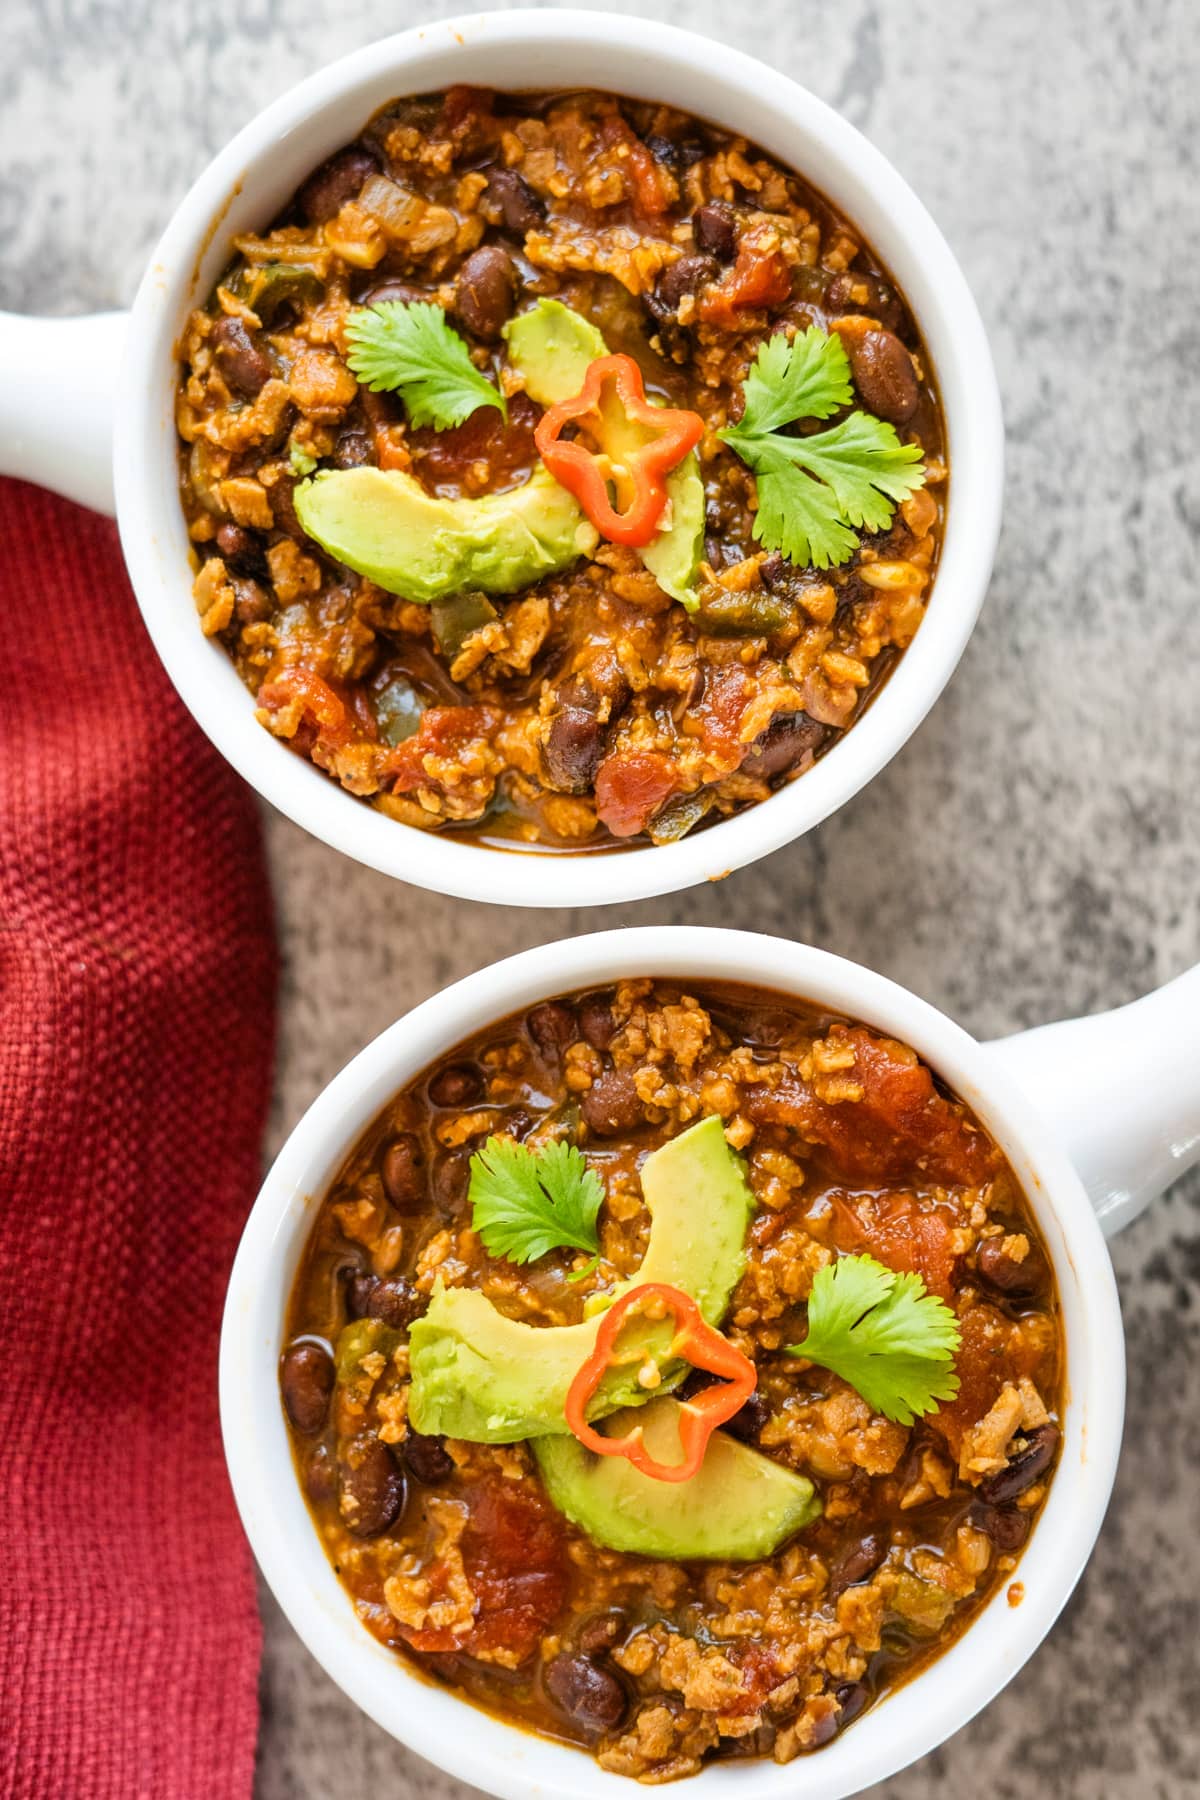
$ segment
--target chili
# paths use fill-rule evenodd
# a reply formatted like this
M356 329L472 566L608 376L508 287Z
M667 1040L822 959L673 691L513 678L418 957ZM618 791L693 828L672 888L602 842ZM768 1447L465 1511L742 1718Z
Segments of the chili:
M581 393L548 409L535 430L535 444L550 474L573 494L596 529L610 541L632 547L646 546L659 528L667 502L665 478L697 444L705 429L698 413L654 405L646 399L641 372L633 358L623 353L597 358L589 366ZM571 425L582 429L600 446L595 452L576 439L565 439L563 434ZM610 487L615 490L616 507L610 497Z
M639 1284L620 1298L603 1318L594 1349L570 1385L565 1410L567 1422L577 1439L599 1455L623 1455L642 1473L659 1481L684 1482L700 1469L711 1433L735 1415L754 1392L757 1378L754 1364L705 1320L694 1298L668 1283ZM670 1348L670 1358L683 1357L694 1367L722 1378L680 1404L680 1440L684 1458L671 1466L657 1461L645 1450L640 1423L620 1437L605 1437L587 1422L585 1410L608 1370L622 1361L616 1341L631 1312L657 1299L673 1314L677 1329Z

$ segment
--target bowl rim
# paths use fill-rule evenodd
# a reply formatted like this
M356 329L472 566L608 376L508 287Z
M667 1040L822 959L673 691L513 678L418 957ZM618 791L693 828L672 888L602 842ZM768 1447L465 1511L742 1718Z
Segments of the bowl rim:
M542 999L640 974L697 981L743 980L844 1013L912 1045L973 1109L1007 1153L1039 1220L1058 1276L1068 1354L1062 1453L1045 1507L1016 1572L1025 1597L1015 1608L1000 1589L950 1649L804 1764L804 1786L812 1800L839 1800L897 1772L953 1734L999 1691L1033 1653L1071 1593L1100 1529L1115 1472L1123 1418L1124 1348L1113 1268L1089 1200L1055 1133L984 1047L932 1006L873 971L804 944L721 928L643 927L603 932L528 950L470 975L414 1008L361 1051L314 1100L280 1151L250 1215L231 1275L220 1347L220 1403L225 1450L235 1498L264 1577L296 1631L333 1680L383 1728L451 1774L506 1800L537 1794L561 1800L612 1800L626 1779L606 1773L586 1755L507 1724L428 1683L366 1633L324 1555L296 1478L276 1382L287 1297L320 1197L358 1135L407 1079L481 1026ZM797 1779L789 1764L707 1765L698 1777L714 1800L719 1790L758 1800L790 1800Z
M448 19L372 43L324 67L274 100L220 151L180 204L157 246L134 302L120 380L114 439L114 481L122 546L145 623L177 692L216 748L276 808L330 846L383 873L457 897L543 907L625 903L719 878L801 836L849 800L899 751L943 690L965 648L986 591L999 530L1003 482L1003 424L995 374L983 325L962 271L933 219L886 157L832 108L795 82L739 50L654 20L578 10L515 10ZM386 97L471 78L505 86L505 68L525 68L534 53L539 87L569 85L569 72L586 68L590 84L665 99L744 132L809 179L847 213L891 268L917 317L940 381L952 475L945 533L925 623L855 727L802 777L748 810L673 844L607 852L507 852L404 826L360 802L261 730L252 703L225 652L199 634L190 588L189 548L175 482L174 345L187 311L217 274L233 231L261 221L314 163L344 141Z

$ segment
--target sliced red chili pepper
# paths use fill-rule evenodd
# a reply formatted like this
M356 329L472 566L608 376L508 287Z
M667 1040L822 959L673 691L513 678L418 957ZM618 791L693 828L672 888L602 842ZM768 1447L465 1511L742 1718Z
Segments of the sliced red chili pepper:
M668 1283L639 1284L621 1297L603 1317L594 1349L571 1383L565 1406L566 1423L581 1443L601 1456L624 1455L644 1475L667 1482L684 1482L700 1469L711 1433L735 1414L756 1389L755 1365L705 1320L694 1298ZM645 1309L649 1303L660 1303L674 1318L677 1327L670 1348L670 1359L683 1358L696 1368L723 1378L680 1404L681 1463L668 1465L658 1462L645 1450L641 1424L619 1438L604 1436L587 1421L586 1409L609 1369L623 1362L616 1341L631 1312Z
M581 393L547 410L537 427L534 438L543 461L556 480L573 494L596 529L611 541L637 548L648 544L657 531L667 502L665 478L697 444L704 430L702 418L690 411L656 406L646 400L641 372L635 360L623 353L598 358L590 364ZM562 437L572 425L587 433L599 448L590 450L582 441Z

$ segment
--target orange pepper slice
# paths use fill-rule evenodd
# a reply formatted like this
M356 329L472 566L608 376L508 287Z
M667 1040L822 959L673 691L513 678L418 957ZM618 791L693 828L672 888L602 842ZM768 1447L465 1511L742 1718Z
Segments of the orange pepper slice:
M624 1455L643 1475L666 1482L685 1482L700 1469L711 1433L734 1415L756 1389L756 1365L705 1321L694 1298L668 1283L645 1283L632 1288L604 1315L594 1349L570 1384L565 1406L566 1423L580 1442L600 1456ZM631 1311L642 1310L651 1301L660 1302L673 1315L677 1329L670 1348L670 1358L683 1357L696 1368L723 1378L680 1404L680 1439L683 1458L679 1464L661 1464L645 1449L641 1424L619 1438L603 1436L586 1420L586 1408L609 1368L622 1362L615 1343Z
M548 409L535 430L535 444L546 467L558 482L572 493L595 528L610 541L636 548L644 547L656 535L667 501L665 478L688 454L703 435L703 420L695 412L652 405L645 396L641 370L631 356L613 353L590 363L581 393ZM583 430L599 448L593 451L577 438L565 439L563 434L571 425Z

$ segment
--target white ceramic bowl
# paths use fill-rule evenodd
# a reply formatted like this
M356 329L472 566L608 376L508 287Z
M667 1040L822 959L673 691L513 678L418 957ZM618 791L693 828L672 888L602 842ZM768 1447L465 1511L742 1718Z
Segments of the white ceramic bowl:
M1067 1345L1067 1393L1061 1461L1042 1514L1017 1571L1026 1597L1014 1608L1001 1591L934 1667L876 1706L831 1744L797 1765L719 1763L705 1769L687 1791L746 1800L837 1800L893 1773L952 1734L1016 1673L1050 1627L1078 1578L1099 1529L1115 1470L1122 1424L1124 1357L1115 1283L1093 1204L1116 1226L1200 1153L1200 1097L1186 1071L1200 1064L1200 970L1115 1015L1049 1027L996 1046L982 1046L927 1004L887 980L830 954L781 940L721 930L651 928L598 934L532 950L479 972L422 1004L366 1047L314 1102L283 1148L254 1207L232 1272L221 1343L221 1414L228 1463L241 1516L264 1575L295 1629L332 1678L380 1725L448 1772L504 1799L611 1800L632 1788L585 1755L502 1723L425 1681L365 1632L323 1552L296 1479L276 1382L288 1295L319 1201L346 1154L387 1101L421 1069L487 1023L557 994L634 975L746 981L850 1015L912 1045L973 1109L1006 1152L1033 1207L1057 1270ZM1073 1147L1086 1169L1091 1197L1051 1123L1030 1104L1004 1065L1007 1061L1036 1090L1051 1069L1058 1120L1085 1133ZM1124 1070L1145 1070L1145 1090L1131 1095ZM1108 1122L1101 1140L1090 1123L1099 1114Z
M148 629L179 694L218 749L273 805L330 845L387 874L449 894L510 904L570 906L632 901L719 877L797 838L846 802L900 749L945 687L973 628L991 570L1001 511L1003 440L998 392L986 338L965 279L936 225L888 160L838 114L793 81L737 50L650 20L580 11L514 10L441 21L373 44L329 66L274 101L214 159L179 206L140 286L127 332L119 315L68 323L0 318L0 471L22 474L101 506L108 491L108 410L115 406L115 494L124 553ZM912 304L936 369L945 409L951 473L946 536L925 622L883 690L855 726L812 770L761 805L674 844L603 855L501 853L400 825L352 798L255 724L252 702L223 649L200 636L191 595L189 549L176 484L173 347L188 311L210 292L236 232L262 228L316 163L358 133L366 119L389 99L457 82L512 88L593 86L666 101L747 135L814 183L865 232ZM114 357L120 336L127 344L114 396ZM47 394L47 371L57 372L63 391ZM59 437L65 420L73 432L69 458Z

